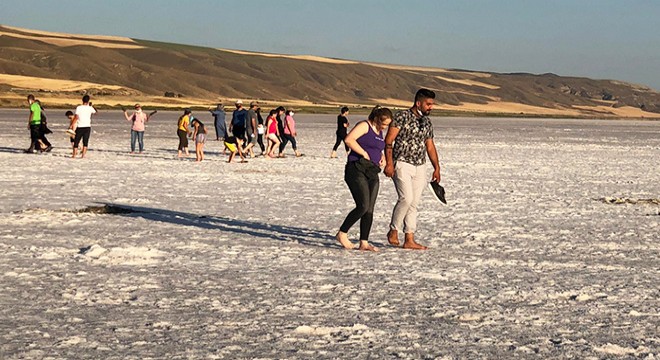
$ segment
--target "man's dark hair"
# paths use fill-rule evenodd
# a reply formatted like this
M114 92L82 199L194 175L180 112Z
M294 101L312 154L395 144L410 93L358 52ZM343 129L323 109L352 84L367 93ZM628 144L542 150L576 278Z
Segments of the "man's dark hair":
M84 103L88 103L90 100L90 96L88 95L84 95L82 98L82 102Z
M425 88L421 88L416 93L414 102L416 103L425 99L435 99L436 95L433 91Z
M280 106L275 109L279 112L281 111L286 112L286 109L282 106Z
M68 116L73 116L74 114L73 112L69 110L69 112L68 110L65 114L65 116L70 117Z
M349 108L347 106L343 106L340 110L341 114L344 114L349 111Z
M27 97L28 102L30 100L35 100L35 98L33 94L29 94Z

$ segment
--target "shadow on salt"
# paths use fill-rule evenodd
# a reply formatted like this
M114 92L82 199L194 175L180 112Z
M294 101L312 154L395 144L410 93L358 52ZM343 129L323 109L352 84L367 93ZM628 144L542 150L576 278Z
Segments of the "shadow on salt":
M209 216L170 210L138 206L120 205L108 203L100 203L100 207L90 207L91 212L109 214L128 217L138 217L152 221L188 226L192 226L206 229L223 231L243 235L288 242L294 241L301 245L332 248L340 248L335 242L335 238L326 232L298 227L270 224L262 222L242 220L218 216Z

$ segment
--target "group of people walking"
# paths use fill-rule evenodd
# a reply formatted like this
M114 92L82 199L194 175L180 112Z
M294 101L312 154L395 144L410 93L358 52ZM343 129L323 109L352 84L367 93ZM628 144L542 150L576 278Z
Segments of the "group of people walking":
M386 176L392 178L399 199L393 210L387 234L388 243L393 246L401 246L398 232L404 232L403 248L421 250L428 248L416 242L414 235L417 229L417 215L422 193L428 182L426 171L426 156L430 159L434 169L431 182L440 182L440 167L433 139L433 129L429 116L434 104L435 93L427 89L419 89L416 94L412 108L394 113L388 108L376 106L365 120L355 125L349 133L348 108L344 106L337 118L336 142L329 157L336 158L338 149L342 141L348 154L344 177L356 206L346 217L336 235L336 239L344 248L371 251L378 251L369 241L374 210L379 188L379 174L382 168ZM230 150L229 163L238 155L244 163L246 156L256 157L254 148L258 145L261 150L260 155L268 158L283 157L286 146L290 142L296 156L302 156L297 147L297 134L294 113L281 106L271 110L264 121L258 102L250 102L250 109L245 109L241 100L237 100L228 127L225 118L225 112L221 103L209 112L213 115L217 141L224 141L225 151ZM76 157L79 150L81 159L86 155L90 139L92 116L99 112L91 103L89 95L85 95L75 112L67 111L66 115L70 121L67 132L71 135L72 157ZM204 160L204 145L207 139L208 131L203 123L193 116L191 109L185 109L177 123L177 134L179 138L178 157L188 156L188 136L195 140L196 161ZM30 109L28 124L32 143L26 152L48 152L53 148L45 136L48 132L45 112L40 103L32 94L27 97ZM132 115L123 109L125 119L131 123L131 153L135 153L137 141L140 154L144 151L144 137L145 125L156 112L144 113L140 104L136 104ZM359 243L355 245L348 237L349 229L360 221Z
M228 162L232 162L236 155L240 156L242 162L246 162L246 157L264 156L268 158L285 157L284 152L286 145L290 143L296 157L302 156L297 147L297 135L296 124L293 110L288 111L282 106L272 109L265 120L262 115L260 105L256 102L251 102L248 109L244 108L242 100L237 100L228 126L226 120L226 114L222 104L218 104L215 109L209 110L214 119L214 126L216 133L216 141L224 141L224 152L230 151ZM188 154L188 144L187 135L197 134L195 138L198 156L197 161L203 160L203 146L206 139L207 131L201 121L193 116L191 109L186 109L179 118L177 131L179 138L178 153L180 158ZM261 151L254 150L258 146ZM203 138L198 134L204 134ZM192 125L196 130L191 129Z
M428 155L434 169L431 181L440 182L440 167L436 148L433 139L433 129L429 116L434 104L435 93L427 89L421 89L416 92L413 106L409 109L400 111L393 115L389 108L375 107L366 120L357 124L342 140L350 150L345 168L344 178L355 202L356 206L346 217L336 235L336 239L344 248L371 251L378 250L368 242L373 221L373 213L379 189L379 174L382 167L386 176L392 178L398 196L398 200L393 210L387 236L388 243L393 246L401 246L399 235L400 230L404 233L403 249L424 250L428 248L416 242L414 235L417 229L417 215L422 193L429 181L426 174L426 156ZM359 245L355 244L349 240L348 233L351 227L360 221ZM340 142L340 128L344 126L342 119L338 118L337 142L333 150L333 156ZM387 136L382 135L387 128Z

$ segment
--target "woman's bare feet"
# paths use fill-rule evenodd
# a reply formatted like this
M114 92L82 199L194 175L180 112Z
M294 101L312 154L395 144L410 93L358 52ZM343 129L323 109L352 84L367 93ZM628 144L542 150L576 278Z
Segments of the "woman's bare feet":
M369 251L378 252L379 250L379 249L369 244L368 241L364 240L360 240L360 244L358 250L365 251Z
M352 244L348 238L348 234L340 231L336 234L336 240L346 249L354 249L356 245Z
M404 249L419 250L426 250L429 248L425 246L420 244L419 244L414 241L414 234L412 233L406 233L405 236L405 240L403 246Z
M400 243L398 239L398 230L392 229L388 232L387 237L388 241L390 245L398 247L399 245L400 247Z

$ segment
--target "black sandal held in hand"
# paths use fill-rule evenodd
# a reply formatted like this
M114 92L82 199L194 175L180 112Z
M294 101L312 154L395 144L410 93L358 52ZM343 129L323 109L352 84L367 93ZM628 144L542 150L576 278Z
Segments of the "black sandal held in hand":
M445 191L443 187L437 182L433 181L429 183L429 188L434 196L436 198L444 204L447 204L445 197Z

